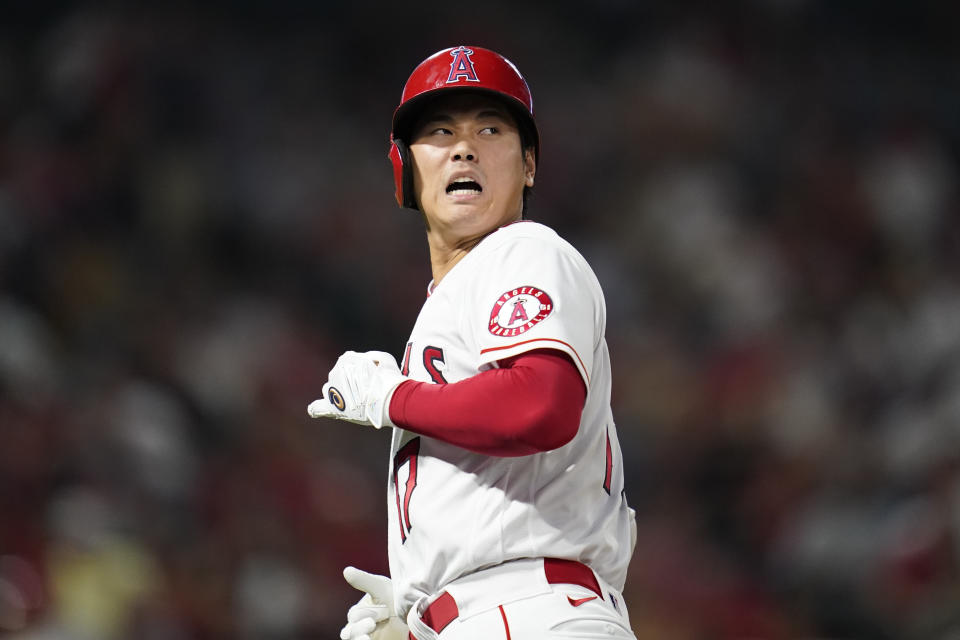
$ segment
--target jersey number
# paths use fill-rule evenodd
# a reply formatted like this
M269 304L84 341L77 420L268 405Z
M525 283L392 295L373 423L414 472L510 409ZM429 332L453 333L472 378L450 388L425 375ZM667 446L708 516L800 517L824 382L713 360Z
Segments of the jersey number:
M418 457L421 439L417 437L405 444L396 454L393 461L393 479L400 527L401 543L405 542L413 526L411 521L409 508L412 494L417 485L418 465ZM408 465L407 479L405 483L402 498L398 478L400 469L404 464Z
M428 346L423 349L422 359L423 365L435 384L446 384L447 382L438 366L445 364L443 349L438 347ZM411 352L413 343L408 341L405 350L401 372L405 376L409 376Z

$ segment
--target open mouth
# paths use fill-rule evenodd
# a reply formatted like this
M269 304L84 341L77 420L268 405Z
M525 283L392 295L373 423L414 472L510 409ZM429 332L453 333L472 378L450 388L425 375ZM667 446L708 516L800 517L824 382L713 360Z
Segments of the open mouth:
M480 184L469 178L457 178L446 187L446 193L453 195L461 195L478 194L482 192L482 188Z

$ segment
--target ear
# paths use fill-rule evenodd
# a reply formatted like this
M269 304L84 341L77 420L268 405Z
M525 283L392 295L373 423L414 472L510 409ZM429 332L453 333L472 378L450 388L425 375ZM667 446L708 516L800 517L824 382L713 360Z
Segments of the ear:
M525 185L528 187L533 187L536 171L536 161L534 152L532 148L528 148L524 150L524 163Z

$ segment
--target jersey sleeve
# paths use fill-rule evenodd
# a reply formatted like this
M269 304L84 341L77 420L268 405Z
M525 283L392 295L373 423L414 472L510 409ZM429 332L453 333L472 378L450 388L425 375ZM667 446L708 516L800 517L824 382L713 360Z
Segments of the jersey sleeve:
M390 417L395 426L481 454L505 457L528 455L557 448L569 442L577 433L585 398L585 389L579 375L566 357L557 353L536 351L508 359L498 369L490 369L455 383L437 384L407 380L397 387L390 400Z
M485 267L465 305L468 334L472 336L479 368L485 368L495 362L537 349L554 349L564 352L572 359L589 390L595 347L603 337L604 308L601 290L592 271L580 254L568 245L535 237L518 237L506 243L488 256Z

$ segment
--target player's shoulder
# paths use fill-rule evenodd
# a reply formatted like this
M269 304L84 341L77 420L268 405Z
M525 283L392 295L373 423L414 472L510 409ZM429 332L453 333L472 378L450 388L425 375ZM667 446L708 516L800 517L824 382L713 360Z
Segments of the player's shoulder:
M489 238L502 241L507 241L511 239L532 238L547 240L560 239L560 237L555 230L545 224L529 220L520 220L503 226L496 230Z
M520 221L502 227L488 236L481 244L482 248L480 258L475 264L479 277L487 278L494 272L511 276L530 271L541 272L548 270L556 273L579 274L595 287L600 287L596 276L584 255L571 243L549 226L534 221Z
M530 245L538 245L542 249L553 249L557 251L578 253L572 245L549 226L537 222L526 220L521 220L501 227L487 237L482 244L487 245L485 248L490 251L494 251L519 244Z

